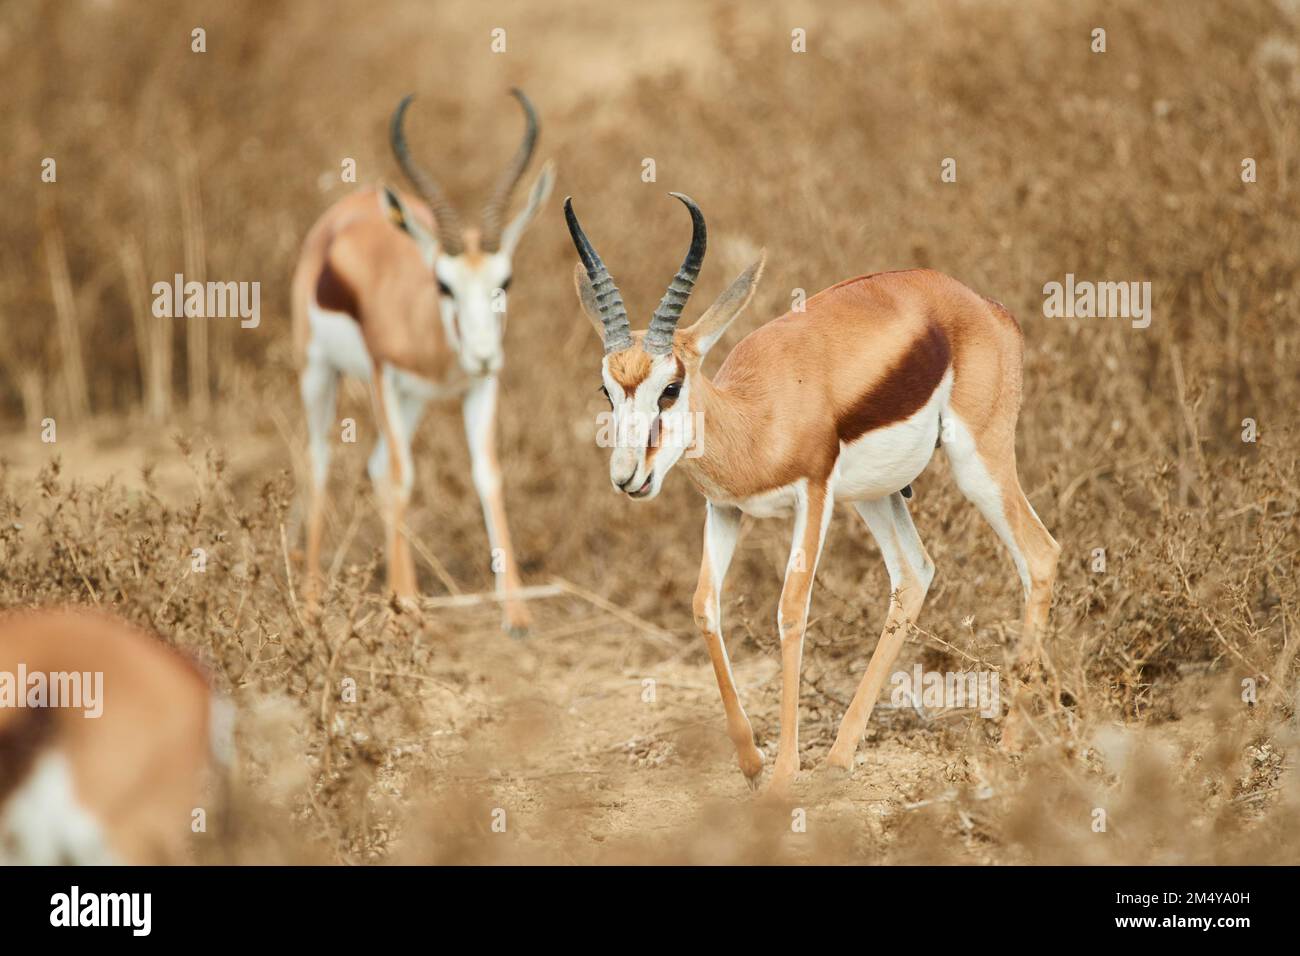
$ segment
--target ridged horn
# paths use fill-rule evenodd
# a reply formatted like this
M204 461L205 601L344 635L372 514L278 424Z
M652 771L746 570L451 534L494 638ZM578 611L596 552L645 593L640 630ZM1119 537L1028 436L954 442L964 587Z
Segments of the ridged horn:
M571 197L566 197L564 204L565 217L573 242L593 288L604 332L603 337L605 354L626 349L632 345L631 331L626 308L621 295L611 275L587 238L573 210Z
M484 208L482 216L482 249L493 253L499 249L504 224L503 220L511 197L532 156L539 133L539 125L535 110L526 95L519 88L512 88L510 92L519 102L524 114L526 126L523 139L511 162L502 175Z
M438 240L443 252L448 255L460 255L464 250L463 235L459 215L432 176L416 163L410 154L403 131L404 115L415 94L409 94L400 101L393 115L390 125L390 139L392 150L402 170L431 209L437 226Z
M690 247L682 264L671 281L663 298L653 315L642 346L652 355L668 354L671 350L674 331L700 272L707 245L707 231L703 215L697 204L687 196L675 192L669 194L679 200L688 208L692 219L693 231Z

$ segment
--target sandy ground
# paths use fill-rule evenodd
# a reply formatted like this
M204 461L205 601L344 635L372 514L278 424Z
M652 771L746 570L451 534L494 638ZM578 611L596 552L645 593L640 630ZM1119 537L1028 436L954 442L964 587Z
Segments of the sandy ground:
M57 188L29 176L4 180L7 239L0 261L0 397L9 433L0 437L0 599L13 604L98 599L200 657L241 712L236 862L363 861L1292 862L1300 858L1300 776L1296 771L1296 466L1293 434L1297 224L1294 123L1300 77L1295 4L965 3L470 4L378 0L357 29L338 30L347 5L228 3L173 3L144 22L107 4L5 5L0 40L11 60L15 169L60 156ZM572 296L573 253L558 206L569 193L641 326L684 252L686 221L667 191L686 191L707 212L711 248L689 314L698 314L763 247L769 263L755 301L714 350L708 374L743 336L808 293L864 272L931 266L1006 304L1025 331L1024 406L1017 428L1018 471L1032 504L1064 549L1046 642L1063 691L1039 701L1051 716L1035 751L1011 761L996 749L997 722L970 715L877 708L851 780L828 781L818 769L879 634L889 583L876 549L851 514L836 515L817 574L801 693L803 770L790 807L754 799L736 767L711 670L691 618L704 504L680 474L636 507L610 493L606 452L595 444L600 349ZM342 159L355 159L360 183L400 182L383 132L395 102L413 90L412 147L470 216L520 136L509 87L525 88L544 118L538 157L558 162L556 193L516 254L498 430L507 508L525 583L545 587L561 576L599 601L566 591L538 599L533 637L511 644L491 607L449 608L443 597L491 588L490 559L456 406L432 407L416 439L417 484L409 518L424 601L417 612L394 610L383 596L382 531L364 469L375 430L364 388L347 387L337 417L356 419L360 441L336 446L325 542L334 587L322 621L305 622L296 603L304 433L290 352L287 285L303 236L326 207L357 187L339 176ZM898 667L990 671L1020 624L1020 582L994 533L955 488L939 455L909 505L938 573ZM775 618L789 525L747 524L723 597L725 634L760 747L774 758L779 687ZM264 314L257 330L149 333L148 282L181 271L262 284ZM1064 276L1153 283L1152 325L1048 317L1041 290ZM144 422L146 370L172 359L165 426ZM201 15L213 44L201 58L180 42ZM55 445L18 422L57 417ZM215 406L201 428L186 416L192 394ZM207 577L189 573L196 545L214 555ZM1090 50L1090 31L1106 21L1109 52ZM495 27L509 29L509 54L489 50ZM1113 811L1109 838L1091 826L1100 808ZM1260 685L1258 707L1241 700L1244 679ZM1242 180L1242 157L1258 161L1258 182ZM1242 440L1244 418L1260 423L1260 441ZM89 412L78 412L79 363Z
M478 858L595 860L740 859L798 858L815 850L804 838L830 820L864 860L885 852L891 819L917 803L949 794L954 783L978 784L978 762L950 748L956 737L990 748L997 735L991 723L969 713L931 715L882 703L873 718L851 779L831 778L822 767L853 684L819 690L817 665L806 668L802 717L802 770L795 799L786 806L753 794L736 765L708 656L694 631L677 634L611 604L612 611L566 591L532 601L536 624L528 639L513 640L498 627L495 605L420 610L416 638L387 634L382 673L373 656L356 644L339 657L337 678L355 677L359 693L400 694L406 719L388 727L370 798L404 808L413 797L417 835L423 806L432 803L435 820L452 804L472 835L494 834L473 825L504 809L508 837L456 845L456 852ZM284 448L269 420L254 428L255 440L113 420L62 433L54 445L33 441L27 432L11 433L4 447L14 486L21 488L57 457L68 480L138 489L146 470L159 497L180 506L197 490L195 468L178 449L178 436L187 435L195 449L237 447L226 467L236 488L287 465ZM742 649L743 596L731 643L736 679L769 768L775 756L780 686L779 660L759 648ZM332 709L334 734L366 742L367 732L353 728L346 704ZM417 836L384 847L398 858L425 859L429 845ZM856 650L855 683L875 645L869 638ZM323 752L307 742L306 765L319 771ZM701 838L701 827L715 836L743 823L742 830L716 842ZM559 579L588 594L599 584ZM909 666L918 649L909 645L899 666ZM359 862L369 855L365 850L336 859ZM454 552L456 540L429 545ZM796 811L809 818L796 832ZM396 685L376 689L380 675Z
M430 447L444 438L428 425L417 447L425 475L417 505L427 557L420 557L424 599L416 609L391 606L375 586L348 593L367 596L349 642L340 602L302 630L304 640L331 648L325 680L283 640L244 647L229 688L241 712L241 812L246 830L219 859L247 862L313 859L323 862L1006 862L1027 857L1017 847L1017 813L1069 819L1054 806L1075 795L1041 791L1024 806L1025 789L1078 777L1059 757L1075 745L1054 736L1043 750L1057 762L1011 759L997 747L999 724L972 711L890 706L887 691L872 717L851 778L829 774L823 764L845 708L872 651L885 607L870 578L856 591L820 574L805 658L801 710L801 774L786 802L751 792L735 762L708 656L689 622L688 596L668 587L656 616L608 599L595 561L569 569L540 556L526 575L526 584L550 589L534 600L535 629L522 642L504 634L494 602L478 601L463 558L481 546L475 520L439 537L441 478ZM278 404L245 418L232 416L201 428L154 429L123 419L63 431L52 446L19 431L4 440L11 488L33 491L38 473L57 456L69 484L114 484L129 497L149 484L158 501L182 509L205 489L200 461L217 459L236 494L249 498L268 475L292 470L294 433ZM1164 707L1156 722L1109 723L1091 736L1165 749L1165 772L1178 780L1187 813L1198 814L1197 792L1223 793L1222 784L1206 784L1202 765L1220 745L1247 759L1239 784L1253 814L1272 804L1283 756L1222 732L1222 716L1209 705L1223 676L1199 666L1150 690ZM738 684L770 772L779 732L780 669L766 609L780 588L777 574L756 577L752 570L728 591L723 618ZM378 521L363 476L365 442L340 454L331 545L341 549L332 563L344 576L379 545ZM1000 601L965 646L998 661L997 636L1015 630L1018 605ZM745 525L736 561L761 565L785 529L770 522ZM934 661L935 637L913 633L894 670ZM221 634L205 624L182 640L202 658L221 651ZM834 533L876 556L851 514L837 515ZM449 576L462 597L451 597L428 565ZM645 539L646 559L675 543ZM1052 847L1039 845L1028 858L1053 861ZM1093 764L1102 787L1106 769L1085 754L1081 765ZM360 395L351 395L343 411L361 411ZM355 681L354 699L334 690ZM291 548L289 573L300 574Z

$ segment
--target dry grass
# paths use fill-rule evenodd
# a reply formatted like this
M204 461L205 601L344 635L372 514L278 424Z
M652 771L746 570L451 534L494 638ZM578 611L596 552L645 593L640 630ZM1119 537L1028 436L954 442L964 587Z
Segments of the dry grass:
M8 4L0 14L10 175L0 178L0 411L11 424L0 503L0 604L77 600L114 606L201 657L243 713L234 832L199 848L203 860L473 861L1297 862L1297 455L1297 108L1300 104L1300 5L1277 3L968 3L572 5L544 12L532 4L176 4L136 17L119 1ZM1041 703L1039 747L1019 762L999 756L989 720L879 710L852 781L835 788L816 774L884 616L888 577L855 521L836 519L818 576L803 698L806 834L791 834L788 810L752 805L730 754L709 670L689 617L703 505L681 477L637 508L610 494L595 434L597 346L571 297L571 250L554 203L523 245L513 286L501 443L512 523L529 584L565 576L674 636L667 642L572 595L539 601L539 632L523 647L500 635L492 608L403 611L385 603L362 445L340 449L329 545L343 544L323 621L305 622L296 601L294 478L303 433L288 351L288 279L298 243L317 214L349 188L337 180L342 158L357 158L362 181L395 177L382 129L399 95L417 89L411 139L457 196L481 196L518 135L506 88L525 87L543 113L543 144L634 310L647 317L686 242L686 222L665 191L688 191L708 214L712 240L700 298L713 296L761 245L770 251L766 284L721 349L790 304L791 289L816 290L853 274L924 264L1005 302L1026 330L1025 401L1019 444L1023 484L1065 551L1047 648L1063 693ZM916 486L915 521L940 571L904 660L945 670L1001 660L1001 640L1017 628L1020 593L1006 555L936 462ZM434 408L418 438L415 534L464 591L489 587L486 548L455 407ZM727 584L728 637L761 745L772 755L776 734L775 607L787 529L770 521L747 529ZM168 279L198 258L209 277L263 282L262 327L211 330L209 387L196 396L184 331L139 348L141 293L127 278ZM1151 281L1156 315L1146 331L1121 321L1043 319L1041 287L1070 271L1083 279ZM142 382L142 356L165 347L174 399L164 428ZM93 418L82 416L66 329L73 310ZM351 393L341 411L370 428L365 401ZM508 28L508 54L487 52L491 27ZM58 158L58 184L38 181L42 157ZM788 52L794 26L808 29L809 53ZM188 51L193 26L206 27L209 53ZM1108 29L1108 53L1088 51L1095 25ZM958 160L958 182L940 183L942 158ZM38 439L46 415L59 423L55 446ZM656 158L658 183L640 182L642 158ZM1258 161L1259 182L1241 183L1242 158ZM1258 682L1258 704L1240 701L1242 678ZM358 681L358 703L339 700L342 679ZM1241 441L1243 418L1259 422L1259 442ZM642 703L642 678L658 680L657 702ZM1093 548L1106 549L1106 573L1090 571ZM506 811L507 834L491 832L493 808ZM193 548L207 550L207 571L191 572ZM423 566L426 594L446 588Z

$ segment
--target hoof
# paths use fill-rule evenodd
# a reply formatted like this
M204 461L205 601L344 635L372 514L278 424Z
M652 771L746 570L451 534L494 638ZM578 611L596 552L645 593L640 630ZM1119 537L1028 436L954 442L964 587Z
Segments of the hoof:
M521 603L508 603L504 610L504 628L510 636L517 639L526 635L533 624L532 616L526 607Z
M393 593L391 596L391 607L400 612L413 614L419 612L419 606L417 596L413 591L409 593Z
M798 772L797 766L793 769L776 766L772 778L764 794L764 799L778 803L792 800L794 795L794 788Z
M823 771L825 778L834 782L840 782L849 780L852 775L852 768L841 766L840 764L829 761L823 765Z
M780 807L791 804L795 800L794 793L793 780L779 781L774 778L759 798L761 802L767 805Z
M828 753L826 759L825 768L832 773L837 771L845 776L851 775L854 767L857 748L856 742L846 753L844 748L837 742Z
M762 752L751 741L749 747L745 751L738 754L738 760L741 771L745 777L751 791L758 790L765 762Z

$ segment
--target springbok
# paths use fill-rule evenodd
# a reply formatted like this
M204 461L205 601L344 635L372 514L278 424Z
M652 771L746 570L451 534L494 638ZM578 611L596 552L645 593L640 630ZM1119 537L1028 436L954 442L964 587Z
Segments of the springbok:
M230 706L212 693L202 674L179 653L160 640L109 614L68 608L0 614L0 864L52 864L171 863L183 861L207 772L230 762Z
M1024 496L1017 475L1014 441L1021 391L1022 333L1008 310L948 277L926 269L890 272L848 279L808 299L805 309L773 319L738 342L711 381L700 370L706 354L753 296L766 258L761 254L691 326L676 328L706 254L706 226L701 210L688 197L673 193L689 209L694 229L689 251L644 332L632 332L620 292L565 199L565 216L580 259L574 277L581 305L603 340L602 386L611 404L616 438L609 474L616 489L639 501L656 497L668 472L679 460L707 501L703 558L693 607L707 645L742 772L755 789L764 763L736 689L721 631L721 589L737 539L742 512L759 517L794 514L794 530L777 619L782 649L781 730L771 788L786 793L798 770L798 703L802 647L814 575L835 500L851 503L880 547L893 591L884 629L839 730L827 764L848 772L876 700L926 595L935 568L915 530L904 499L941 440L961 492L975 504L1009 550L1027 598L1021 645L1036 648L1049 608L1059 548Z
M535 110L521 90L511 90L523 109L526 127L522 143L484 206L481 229L465 227L436 181L410 157L402 120L413 96L403 98L389 125L392 150L424 202L383 186L364 189L339 201L322 216L307 236L292 282L294 336L309 435L311 490L307 534L307 593L313 605L318 594L325 494L335 419L337 384L342 373L369 382L380 436L367 466L386 520L388 587L400 597L416 593L416 575L404 526L413 481L412 440L429 398L462 396L464 422L472 463L472 477L483 508L498 593L509 595L521 586L507 523L496 451L495 418L512 259L519 240L549 194L555 178L553 163L545 164L530 191L526 207L507 225L502 225L511 196L534 151L539 128ZM505 597L505 624L514 634L526 630L530 617L523 601Z

